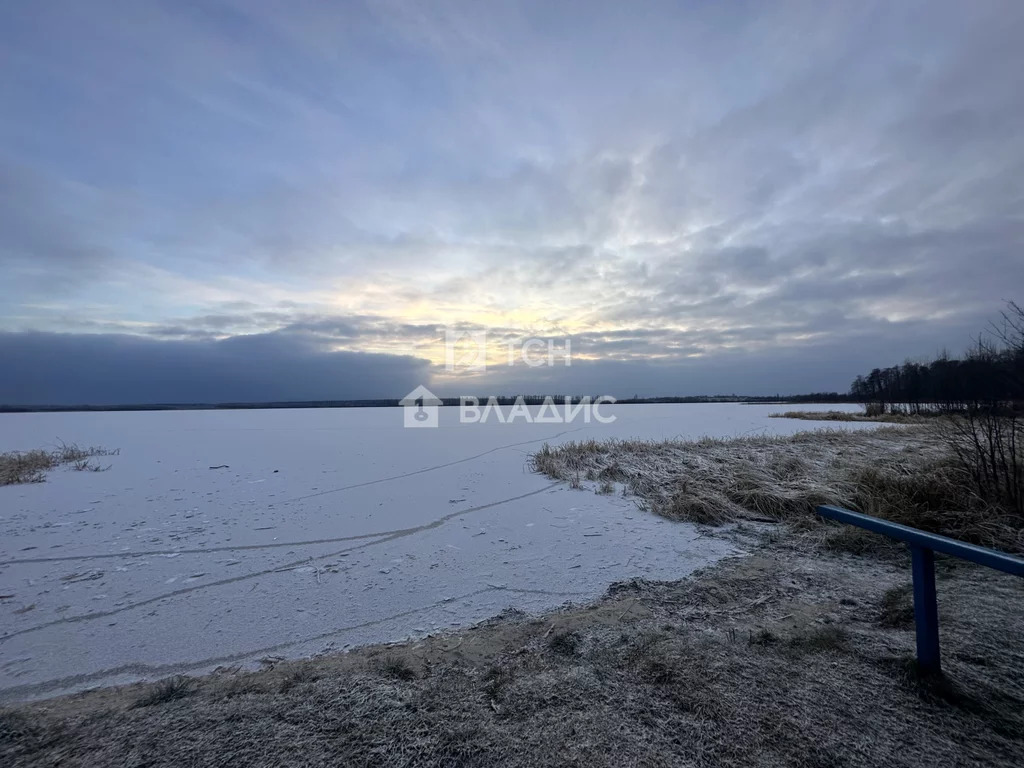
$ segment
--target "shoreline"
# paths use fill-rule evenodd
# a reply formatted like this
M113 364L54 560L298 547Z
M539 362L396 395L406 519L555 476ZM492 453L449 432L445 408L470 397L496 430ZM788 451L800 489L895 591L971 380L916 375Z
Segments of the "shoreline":
M822 495L864 491L866 477L875 484L866 499L885 499L886 483L948 470L927 429L911 426L851 431L822 430L785 436L681 441L576 441L536 450L531 467L576 488L559 487L579 503L604 496L606 483L649 507L637 514L714 523L696 526L698 537L734 552L680 579L615 581L600 597L535 613L510 609L472 625L393 643L377 643L290 660L269 652L256 672L227 661L210 674L107 687L0 708L0 755L14 765L121 766L143 742L152 765L220 765L227 760L268 767L290 762L299 752L309 764L552 765L583 761L596 766L657 762L709 765L842 764L853 766L1015 765L1024 744L1024 620L1016 608L1024 598L1022 580L952 559L938 558L944 675L925 679L916 674L909 559L905 550L881 537L808 517L807 506ZM663 521L679 534L686 523Z
M974 760L1009 766L1024 742L1024 713L1013 657L1024 652L1024 620L1011 607L1024 593L1017 579L943 560L939 569L946 678L936 683L914 677L908 560L900 551L869 559L823 549L821 532L779 535L778 529L744 525L710 532L748 550L678 581L633 580L612 585L601 599L534 616L511 610L466 629L412 641L363 647L344 653L293 661L269 659L264 671L247 672L227 667L205 677L106 688L0 710L0 752L18 765L46 765L59 752L65 765L121 765L130 743L147 743L153 765L172 765L188 758L194 765L216 765L228 755L252 765L278 765L300 747L310 760L367 762L369 753L397 757L413 749L419 764L441 764L456 759L516 765L554 765L581 758L602 766L657 755L664 759L764 764L814 754L862 766L927 765ZM188 724L205 722L202 734Z

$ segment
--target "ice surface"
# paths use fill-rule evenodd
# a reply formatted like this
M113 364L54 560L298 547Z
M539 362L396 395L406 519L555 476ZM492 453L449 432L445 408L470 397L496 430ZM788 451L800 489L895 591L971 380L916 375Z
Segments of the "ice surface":
M401 408L0 414L0 452L52 446L58 441L121 449L106 472L53 471L43 484L0 487L0 702L32 698L100 685L208 670L222 664L253 665L267 655L291 657L434 632L478 621L509 607L535 612L596 597L612 582L634 577L675 580L734 551L726 542L638 510L631 499L572 490L528 471L526 457L545 442L617 437L661 438L790 433L820 426L810 422L766 418L780 406L713 404L604 406L615 422L458 424L458 408L442 408L439 428L405 429Z

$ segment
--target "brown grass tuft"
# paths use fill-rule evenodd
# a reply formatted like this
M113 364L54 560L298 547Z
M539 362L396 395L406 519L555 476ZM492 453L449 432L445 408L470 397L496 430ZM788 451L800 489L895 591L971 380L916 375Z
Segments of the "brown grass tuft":
M875 422L897 424L923 424L929 420L929 416L922 414L912 414L879 412L873 408L861 413L831 410L827 411L791 411L769 414L769 418L780 418L816 421L849 422Z
M548 647L554 652L566 656L572 656L576 654L578 650L580 639L577 633L570 631L561 631L553 634L548 641Z
M184 676L175 676L158 682L143 693L135 702L133 706L137 708L153 706L184 698L193 694L195 690L195 680Z
M0 453L0 486L17 484L45 482L47 472L64 465L70 465L72 469L79 471L104 471L110 468L91 461L93 457L115 455L119 452L97 447L82 448L74 444L61 443L57 448L49 451L39 449L23 452L14 452Z

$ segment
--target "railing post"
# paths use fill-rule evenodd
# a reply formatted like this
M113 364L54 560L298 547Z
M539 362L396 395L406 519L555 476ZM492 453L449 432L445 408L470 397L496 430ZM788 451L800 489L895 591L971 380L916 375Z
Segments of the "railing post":
M917 661L921 671L927 673L938 673L941 667L939 641L937 604L934 565L934 553L931 549L911 544L914 603L914 611L916 627Z

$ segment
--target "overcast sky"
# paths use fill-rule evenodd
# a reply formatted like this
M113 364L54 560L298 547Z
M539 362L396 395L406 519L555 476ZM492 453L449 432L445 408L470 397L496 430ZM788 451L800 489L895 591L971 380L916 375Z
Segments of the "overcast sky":
M399 397L422 382L442 395L582 391L619 396L843 390L864 369L963 348L1008 299L1024 299L1024 2L1004 2L505 2L261 0L71 1L4 3L0 28L0 403L141 402ZM487 328L492 339L486 374L445 372L445 327ZM505 343L532 336L570 338L572 366L507 368Z

